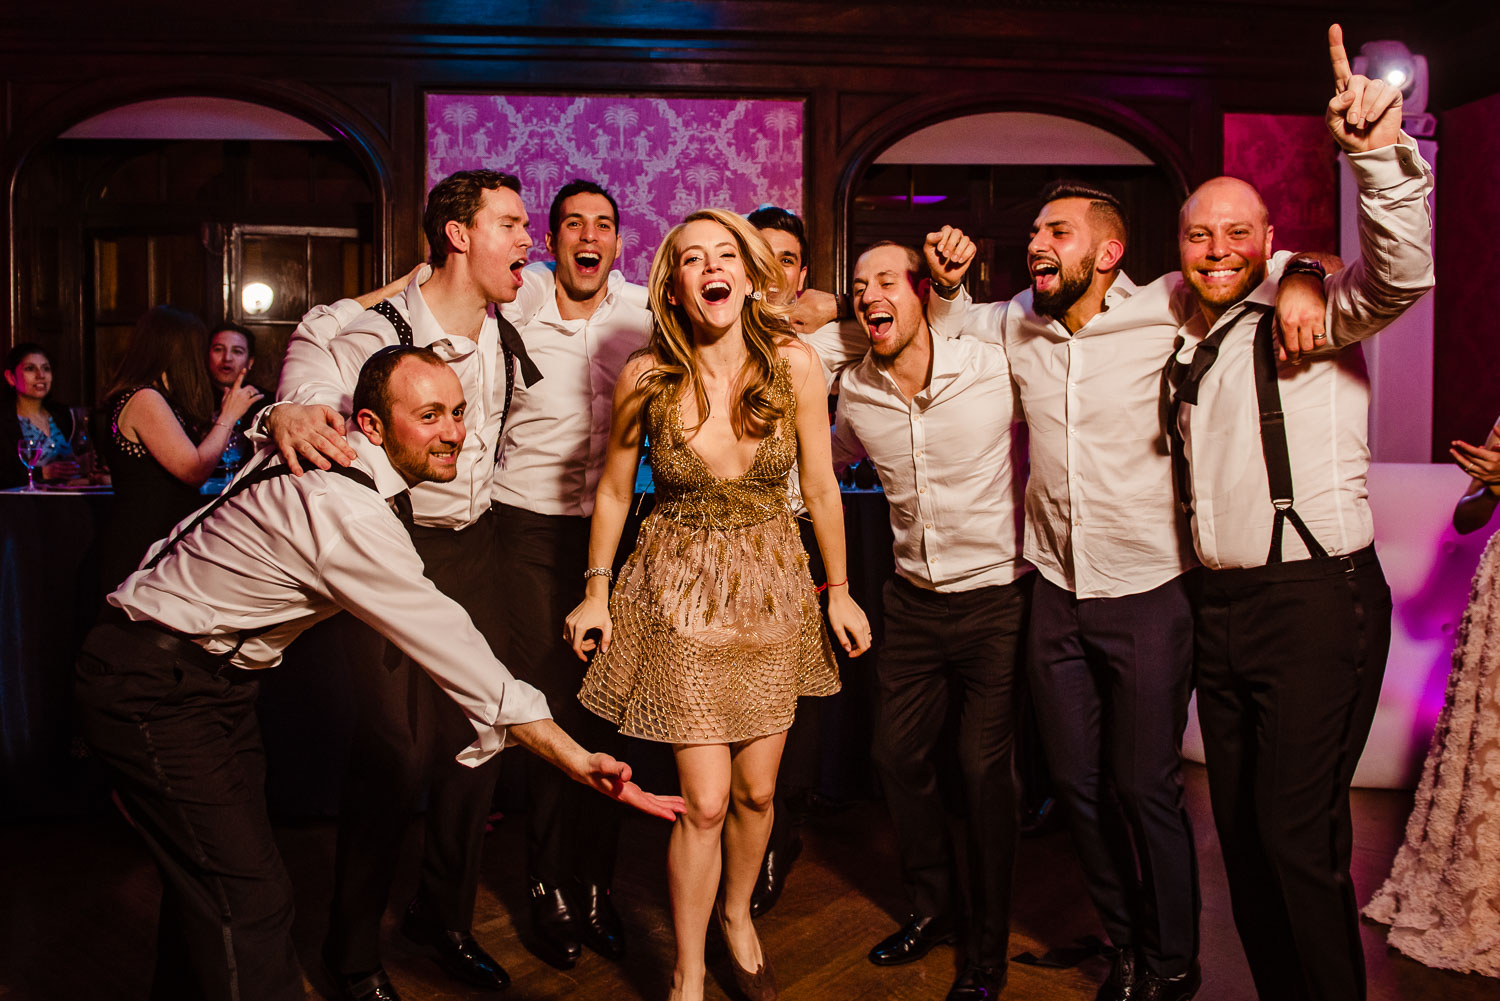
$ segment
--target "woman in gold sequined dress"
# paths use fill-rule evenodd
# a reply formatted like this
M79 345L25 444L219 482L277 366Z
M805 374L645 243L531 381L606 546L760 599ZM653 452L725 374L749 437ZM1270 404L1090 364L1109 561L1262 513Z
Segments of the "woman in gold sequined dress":
M785 735L799 696L833 694L839 681L803 549L786 501L785 478L795 461L830 583L828 620L844 649L857 655L869 647L869 622L848 594L841 503L831 464L825 389L817 360L790 332L781 308L764 296L779 274L769 248L743 218L720 210L702 210L669 233L654 259L649 282L655 325L647 351L628 362L617 384L611 437L592 522L586 599L568 616L565 634L581 657L598 647L579 696L585 705L630 735L672 743L688 811L673 830L667 858L677 946L673 1001L696 1001L703 995L705 933L711 914L717 911L742 990L754 999L775 998L774 978L749 918L750 897L770 830L772 796ZM608 575L628 511L642 439L648 438L658 501L611 596Z

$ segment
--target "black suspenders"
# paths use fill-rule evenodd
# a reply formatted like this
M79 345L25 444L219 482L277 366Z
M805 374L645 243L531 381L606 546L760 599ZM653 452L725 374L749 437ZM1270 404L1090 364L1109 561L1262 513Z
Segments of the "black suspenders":
M1257 325L1252 349L1261 441L1271 501L1275 510L1267 564L1281 564L1284 524L1289 521L1312 557L1322 558L1328 555L1293 508L1294 494L1284 416L1280 399L1275 340L1273 334L1274 312L1266 308ZM1174 476L1183 510L1190 510L1190 478L1184 443L1177 420L1181 404L1197 404L1199 383L1216 360L1224 337L1238 324L1232 322L1225 325L1197 346L1192 363L1185 366L1177 361L1178 342L1164 372L1167 388L1176 387L1171 393L1166 422L1172 453Z
M1270 496L1275 512L1267 564L1282 563L1282 536L1285 522L1290 521L1311 556L1315 558L1324 558L1328 555L1293 508L1294 494L1284 416L1282 409L1277 371L1277 351L1272 329L1274 314L1267 311L1257 326L1253 348L1255 381L1263 455L1267 471Z
M496 312L495 317L498 327L506 384L501 427L505 425L512 405L517 374L517 361L519 360L520 373L528 387L543 377L526 353L523 342L518 332L510 322ZM382 300L370 309L388 320L395 329L399 343L404 346L412 346L414 342L412 327L389 300Z
M182 538L207 519L224 503L253 485L289 473L291 469L284 464L268 465L260 467L242 476L221 494L208 503L188 525L175 535L171 537L142 569L154 569L157 564L174 550ZM377 489L372 477L360 470L334 463L328 471L310 467L307 473L332 472L352 480L372 490Z

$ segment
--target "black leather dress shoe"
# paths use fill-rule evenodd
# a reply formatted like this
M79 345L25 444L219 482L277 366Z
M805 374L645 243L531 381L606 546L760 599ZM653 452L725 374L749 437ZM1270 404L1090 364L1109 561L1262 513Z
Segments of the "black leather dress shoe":
M340 1001L402 1001L399 994L382 967L376 967L372 972L353 974L342 973L330 960L326 944L323 951L324 965L335 984L335 992Z
M970 965L965 967L958 977L947 995L946 1001L993 1001L999 997L1006 984L1008 970L1004 967L985 967Z
M758 879L752 891L750 911L752 917L760 917L769 911L778 901L784 888L787 874L802 848L800 836L793 835L785 847L779 849L768 847Z
M1095 1001L1131 1001L1137 978L1134 948L1124 947L1115 950L1109 975L1097 993Z
M374 973L363 977L353 977L332 973L336 984L338 997L347 1001L401 1001L400 996L383 968L378 968Z
M574 914L561 888L535 881L530 888L530 907L533 936L533 950L537 956L558 969L571 969L580 957L582 947L579 926Z
M422 913L416 901L409 906L401 926L401 933L412 942L432 948L438 963L451 977L476 988L496 991L506 988L510 982L508 974L474 939L468 931L447 930L439 927Z
M918 960L937 945L954 941L954 928L950 919L935 917L913 917L897 931L876 945L868 955L870 962L883 966L898 965Z
M621 921L613 905L610 890L606 887L589 884L578 884L571 895L576 911L575 915L578 933L583 943L607 959L618 961L625 956L625 940Z
M1201 971L1196 962L1188 972L1173 978L1164 978L1147 971L1140 971L1134 991L1130 996L1132 1001L1191 1001L1201 985Z

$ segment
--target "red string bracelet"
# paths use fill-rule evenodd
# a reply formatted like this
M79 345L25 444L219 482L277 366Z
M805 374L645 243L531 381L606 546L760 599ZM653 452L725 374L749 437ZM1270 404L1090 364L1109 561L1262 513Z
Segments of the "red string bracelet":
M848 579L846 576L845 580L837 583L825 583L816 587L814 592L821 593L831 587L838 587L848 585Z

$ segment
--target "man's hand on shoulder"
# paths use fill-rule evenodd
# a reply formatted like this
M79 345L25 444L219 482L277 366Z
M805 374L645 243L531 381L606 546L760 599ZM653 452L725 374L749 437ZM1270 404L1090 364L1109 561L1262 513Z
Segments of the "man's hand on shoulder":
M1353 74L1344 45L1341 26L1334 24L1329 27L1328 40L1336 93L1328 104L1325 119L1330 134L1346 153L1361 153L1391 145L1399 141L1402 122L1402 96L1400 90L1381 80Z
M365 294L356 298L356 302L368 309L379 303L400 293L408 286L425 264L418 264L406 274L394 280L381 288Z
M836 320L838 315L838 298L830 293L815 289L808 289L800 294L789 317L789 321L794 331L800 334L810 333Z
M331 468L331 460L347 467L356 456L345 437L346 431L344 418L330 407L320 405L306 406L290 403L280 403L266 415L265 430L293 473L300 476L305 470L298 457L307 459L311 465L324 470Z

